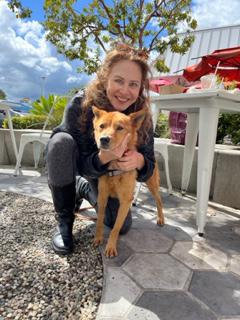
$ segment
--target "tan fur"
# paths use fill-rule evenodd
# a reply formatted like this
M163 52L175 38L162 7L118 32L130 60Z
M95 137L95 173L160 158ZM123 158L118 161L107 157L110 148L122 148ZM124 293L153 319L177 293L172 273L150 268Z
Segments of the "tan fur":
M105 211L108 199L109 196L119 198L120 206L117 214L117 218L106 245L105 254L108 257L117 256L117 242L120 230L125 220L132 203L135 188L137 173L136 169L131 171L124 172L120 175L109 177L111 176L105 175L99 178L98 191L98 214L94 244L98 245L103 243L103 224ZM95 139L99 148L110 150L121 144L121 143L128 133L130 133L130 137L127 148L129 150L133 150L136 148L137 136L137 131L140 127L145 117L145 111L144 109L127 116L119 112L107 112L94 107L93 106L94 118L94 129ZM158 167L156 164L153 174L146 183L156 201L158 214L157 223L163 226L164 222L164 217L162 209L162 203L159 191L159 185L160 183ZM101 139L104 137L108 137L109 142L107 146L101 144Z

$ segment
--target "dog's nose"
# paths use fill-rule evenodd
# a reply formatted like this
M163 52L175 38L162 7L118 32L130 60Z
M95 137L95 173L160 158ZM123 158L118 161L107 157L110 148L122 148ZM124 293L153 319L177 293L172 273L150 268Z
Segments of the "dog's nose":
M109 146L110 138L109 136L102 136L100 139L101 147L108 147Z

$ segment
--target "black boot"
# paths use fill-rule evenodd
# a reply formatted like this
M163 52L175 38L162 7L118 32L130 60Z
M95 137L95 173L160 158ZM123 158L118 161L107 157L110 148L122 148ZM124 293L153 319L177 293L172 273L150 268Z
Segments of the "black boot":
M58 223L57 229L53 237L52 242L52 246L55 252L59 254L70 254L73 250L73 237L72 232L74 220L74 213L76 193L75 188L75 182L71 183L71 184L61 187L50 185L49 186L51 190L53 202L55 208L56 214L56 219Z

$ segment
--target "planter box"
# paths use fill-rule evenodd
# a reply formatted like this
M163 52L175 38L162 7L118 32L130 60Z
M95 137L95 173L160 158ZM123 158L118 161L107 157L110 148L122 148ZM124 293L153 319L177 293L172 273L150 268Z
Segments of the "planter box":
M9 129L2 129L1 127L0 132L0 165L15 165L16 161L13 149L12 142ZM25 147L22 160L22 166L34 166L33 153L33 147L32 143L28 143ZM23 133L41 133L41 130L27 129L16 129L18 130L14 130L15 138L16 138L17 148L19 149L20 140ZM39 166L41 166L43 162L43 157L41 156L39 164ZM51 133L51 131L44 131L47 133Z

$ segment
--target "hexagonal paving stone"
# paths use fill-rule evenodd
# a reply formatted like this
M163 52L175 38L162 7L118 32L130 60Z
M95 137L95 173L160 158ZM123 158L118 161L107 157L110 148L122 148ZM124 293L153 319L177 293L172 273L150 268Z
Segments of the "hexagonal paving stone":
M106 248L107 239L104 239L104 244L99 247L101 252L104 265L116 267L120 267L130 256L134 253L132 249L128 247L122 239L127 235L123 235L121 238L121 235L117 245L118 254L119 255L113 258L107 258L104 254L105 246Z
M235 273L240 276L240 255L233 255L231 259L230 270L231 271Z
M121 317L127 312L131 305L142 292L140 288L119 268L106 267L105 272L105 282L106 286L103 291L101 303L99 307L98 314L98 318L105 317L109 317L109 319L113 319L115 317Z
M141 228L148 229L153 229L157 228L157 215L155 212L145 211L138 207L138 206L132 208L132 219L133 217L132 229L143 229Z
M181 261L188 266L193 269L216 269L221 271L225 271L227 266L228 258L226 254L212 247L205 242L207 241L197 242L184 241L180 241L175 243L170 253L172 255Z
M233 230L239 237L240 235L240 226L237 226L233 228Z
M240 317L235 317L235 316L232 318L233 317L221 318L221 320L240 320ZM119 320L118 318L117 320ZM107 320L108 320L108 319L107 318Z
M167 254L148 254L136 254L131 258L128 261L123 267L143 288L149 289L153 288L168 289L172 290L175 289L183 289L186 283L190 276L191 271L175 259Z
M164 226L161 230L162 234L163 234L169 238L174 240L177 241L192 241L192 239L197 233L197 232L196 228L188 227L182 227L181 225L174 223L167 218L166 217Z
M238 223L239 225L239 221L230 222L229 223L227 217L226 220L226 225L220 225L218 224L218 220L209 222L206 224L205 231L206 238L210 244L211 242L215 248L219 248L220 249L224 252L231 254L240 254L239 238L239 234L237 234L235 224Z
M140 230L136 230L132 229L123 240L131 248L136 252L160 252L167 252L171 247L173 243L173 241L162 234L161 233L161 229L162 229L159 225L158 230L146 230L142 229Z
M189 288L190 292L207 305L214 311L218 314L224 316L240 316L240 278L230 273L221 273L214 271L195 271L193 274L192 280Z
M183 320L217 320L217 317L209 310L201 304L196 301L191 295L184 292L179 291L175 291L170 292L166 291L154 292L149 291L144 293L136 304L127 316L128 320Z

